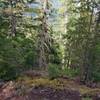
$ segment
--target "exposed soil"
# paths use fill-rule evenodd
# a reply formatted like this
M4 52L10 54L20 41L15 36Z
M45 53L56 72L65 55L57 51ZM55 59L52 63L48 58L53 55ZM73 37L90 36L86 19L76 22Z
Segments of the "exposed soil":
M41 75L40 73L36 73L36 71L34 74L30 72L28 73L29 72L25 73L28 76L26 77L25 75L21 77L15 81L11 81L4 84L4 82L1 86L0 84L0 100L85 100L81 98L84 97L92 97L93 99L94 100L100 100L100 88L91 88L84 85L80 85L76 80L72 80L67 78L60 78L52 80L50 80L47 78L43 78L43 74Z
M64 90L49 88L50 87L46 88L48 87L44 88L46 87L38 87L32 88L32 90L22 96L20 96L18 95L16 89L15 91L15 87L14 89L13 86L14 84L10 82L10 83L3 87L0 92L0 100L81 100L81 97L79 92L65 89Z
M81 100L80 93L76 91L68 90L64 89L66 90L58 90L60 89L56 90L51 88L39 88L41 87L34 89L30 92L29 96L31 99L29 100Z

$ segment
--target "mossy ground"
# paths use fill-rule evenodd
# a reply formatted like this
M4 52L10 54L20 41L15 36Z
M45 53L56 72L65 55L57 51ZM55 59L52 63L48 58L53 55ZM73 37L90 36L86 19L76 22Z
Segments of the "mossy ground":
M73 80L69 79L65 79L61 78L51 80L47 78L43 78L39 77L40 78L35 77L37 78L32 78L25 76L26 77L22 77L18 78L16 84L17 82L17 86L23 85L24 88L21 89L25 89L24 91L24 93L26 89L27 90L32 88L33 87L40 87L38 86L44 87L48 87L56 89L69 89L79 91L82 96L85 97L91 97L97 94L100 94L100 88L91 88L84 85L81 85L77 83ZM82 99L85 100L92 100L88 98L84 98L86 99Z

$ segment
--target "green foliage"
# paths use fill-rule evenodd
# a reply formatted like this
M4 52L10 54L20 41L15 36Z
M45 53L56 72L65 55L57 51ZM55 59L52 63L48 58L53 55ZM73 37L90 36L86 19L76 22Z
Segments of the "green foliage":
M18 76L17 69L18 68L12 67L11 67L5 64L4 66L4 64L0 66L0 79L7 80L5 81L9 80L14 79ZM2 66L2 67L1 68L1 66Z
M9 39L2 38L4 39L1 39L0 37L0 46L1 44L0 53L0 78L5 79L3 80L8 80L16 77L17 75L17 71L18 65L22 64L23 60L22 61L22 57L18 49L20 48L16 48L15 49L14 44L12 41L11 43Z
M74 69L66 67L67 68L65 68L61 71L62 75L65 75L69 77L74 77L78 75L79 75L79 70L80 72L79 68Z
M20 38L16 36L16 37L12 39L8 38L8 39L5 37L0 37L0 47L1 45L0 52L0 78L6 80L12 79L18 76L23 70L32 69L33 66L35 66L36 61L35 57L36 58L35 56L36 52L34 48L34 43L29 39L24 38L26 37L21 38L20 36Z
M66 68L63 69L59 66L61 65L51 64L50 64L48 68L48 71L50 79L53 79L61 76L65 76L70 77L70 78L75 77L79 75L80 69L78 68L74 69L66 67Z
M92 80L95 81L100 81L100 41L99 43L100 39L93 50L95 56L94 57L93 62L92 75Z
M49 77L52 79L52 78L56 78L62 75L62 76L65 75L69 77L74 77L78 75L79 75L79 73L85 74L86 72L86 77L89 77L91 80L96 81L100 81L100 43L99 39L100 40L97 28L99 29L99 19L97 19L97 17L99 18L98 14L94 14L96 13L91 11L94 9L98 9L96 7L97 5L95 1L95 3L90 0L88 3L88 0L76 2L73 0L61 0L59 0L63 2L63 7L59 7L59 9L54 10L55 3L52 7L52 4L50 0L48 2L44 2L32 0L23 0L23 3L19 0L15 1L11 1L12 5L10 4L8 0L1 0L0 3L0 78L6 80L12 79L16 77L23 71L31 69L34 69L35 66L39 65L39 61L42 66L48 64L46 63L51 63L48 68ZM61 64L65 64L66 67L63 70ZM12 33L13 30L15 34L14 38ZM15 19L11 20L12 19L12 15L13 15Z
M49 78L52 79L57 78L60 74L60 70L59 65L54 64L50 64L48 68L48 70Z
M52 43L52 47L50 47L50 53L49 57L50 63L57 64L61 64L61 58L62 54L61 56L61 51L58 43Z
M82 98L82 100L91 100L93 99L88 97L86 98Z
M100 71L94 70L92 73L92 80L95 82L100 82Z

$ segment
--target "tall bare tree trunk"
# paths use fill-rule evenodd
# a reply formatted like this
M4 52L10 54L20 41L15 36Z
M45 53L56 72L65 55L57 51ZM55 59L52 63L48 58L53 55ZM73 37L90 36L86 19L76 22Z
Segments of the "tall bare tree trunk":
M14 7L13 0L9 0L10 8L11 9L10 16L10 34L9 35L13 37L16 35L16 26L17 22L16 19L16 15L13 11L13 5ZM16 0L15 2L17 2Z
M49 37L48 32L47 17L47 13L46 12L48 9L47 4L48 6L48 0L44 0L42 1L43 5L42 12L43 10L42 14L43 12L43 16L41 20L42 21L41 32L39 34L39 67L45 69L46 69L48 65L47 62L46 52L47 52L46 48L48 45L48 41Z

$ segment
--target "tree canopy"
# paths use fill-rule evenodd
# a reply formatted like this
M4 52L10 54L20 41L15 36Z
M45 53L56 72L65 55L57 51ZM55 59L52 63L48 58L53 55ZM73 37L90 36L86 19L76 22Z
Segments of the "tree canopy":
M54 75L54 77L63 75L67 75L68 77L72 77L79 76L81 81L85 82L85 83L89 81L100 81L100 4L99 0L0 0L0 78L4 80L9 80L17 77L23 72L27 70L32 70L36 69L45 71L49 70L51 74L54 70L53 74L58 73L57 70L62 71L58 74Z

